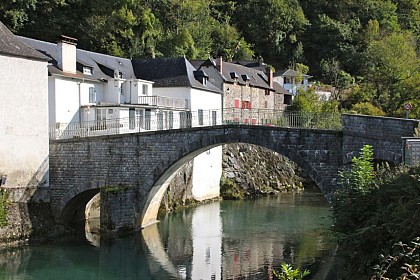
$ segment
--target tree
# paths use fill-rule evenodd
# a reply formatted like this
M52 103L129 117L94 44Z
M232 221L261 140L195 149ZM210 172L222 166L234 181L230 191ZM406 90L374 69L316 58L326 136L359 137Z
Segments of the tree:
M373 92L372 101L376 103L387 115L396 115L398 111L402 109L404 103L420 99L420 61L416 52L416 42L410 33L404 32L399 32L387 35L378 40L374 40L369 46L366 53L367 60L364 69L365 78L364 82L371 85Z
M284 65L289 62L295 49L299 47L300 36L303 32L304 28L309 24L297 0L250 0L240 1L236 0L236 6L237 8L234 14L234 21L239 30L241 30L245 40L253 45L257 54L269 60L280 60Z

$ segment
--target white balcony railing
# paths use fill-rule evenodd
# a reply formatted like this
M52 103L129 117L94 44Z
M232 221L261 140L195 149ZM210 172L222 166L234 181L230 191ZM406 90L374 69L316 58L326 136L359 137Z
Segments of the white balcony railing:
M182 99L169 97L159 96L139 96L138 100L138 104L145 105L155 106L159 108L174 109L188 109L189 104L187 99Z

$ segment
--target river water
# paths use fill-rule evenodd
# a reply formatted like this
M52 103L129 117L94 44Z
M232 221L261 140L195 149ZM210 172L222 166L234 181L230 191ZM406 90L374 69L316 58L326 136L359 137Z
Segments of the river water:
M45 244L32 245L0 251L0 279L122 279L276 279L273 275L273 269L278 270L281 263L286 262L296 267L310 269L311 275L307 279L338 279L333 266L334 243L329 242L329 228L331 224L329 208L325 199L320 193L304 192L300 194L283 194L276 196L244 201L220 201L168 214L160 218L161 222L149 227L138 233L112 240L101 240L93 235L81 236L63 239Z

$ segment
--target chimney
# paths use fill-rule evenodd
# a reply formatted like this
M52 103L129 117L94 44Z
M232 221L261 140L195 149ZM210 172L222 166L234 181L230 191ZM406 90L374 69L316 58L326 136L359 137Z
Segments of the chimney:
M266 74L268 78L268 83L271 89L273 86L273 70L271 66L267 66L266 69Z
M61 36L58 43L57 42L58 52L58 67L64 72L69 73L76 74L76 51L77 39L62 35Z
M221 74L223 71L223 59L220 55L220 57L216 58L216 67Z

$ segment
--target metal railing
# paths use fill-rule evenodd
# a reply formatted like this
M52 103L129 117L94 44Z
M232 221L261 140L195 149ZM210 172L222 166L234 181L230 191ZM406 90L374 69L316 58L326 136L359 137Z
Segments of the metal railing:
M138 99L138 104L146 105L155 106L162 108L179 109L188 109L188 100L162 96L139 96Z
M201 110L196 112L176 111L157 112L149 115L138 116L131 118L121 118L100 120L77 123L59 123L50 127L49 132L50 139L63 139L108 135L129 133L164 130L184 128L208 126L213 126L222 124L222 116L220 110Z
M50 127L49 134L51 139L63 139L106 135L152 131L197 127L212 126L224 124L253 125L274 126L296 128L321 129L341 130L341 115L338 113L311 113L265 110L244 109L244 110L234 108L223 110L223 118L220 110L201 110L192 112L172 111L154 113L150 115L127 118L99 120L79 123L59 123Z
M316 129L320 129L341 130L341 113L320 113L298 112L283 111L266 109L248 109L230 108L225 110L223 115L225 123L254 125L277 126L282 127Z

